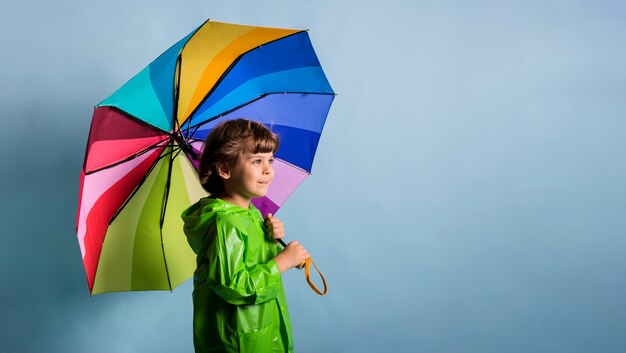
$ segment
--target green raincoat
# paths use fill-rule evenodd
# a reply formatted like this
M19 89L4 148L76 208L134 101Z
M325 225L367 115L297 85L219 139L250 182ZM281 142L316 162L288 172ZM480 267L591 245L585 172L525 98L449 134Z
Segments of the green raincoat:
M183 212L184 230L191 248L197 255L197 267L194 274L194 287L193 298L194 310L193 325L195 352L293 352L291 326L280 272L274 259L280 248L269 238L260 212L252 205L247 210L219 199L207 197L202 199Z

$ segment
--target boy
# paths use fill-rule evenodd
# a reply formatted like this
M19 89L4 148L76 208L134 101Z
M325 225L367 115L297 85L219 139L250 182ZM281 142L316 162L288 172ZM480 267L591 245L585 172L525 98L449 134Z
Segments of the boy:
M278 148L279 141L274 134L261 124L242 119L223 122L207 136L199 165L200 182L210 196L200 200L182 213L185 234L190 245L197 255L193 297L194 309L194 344L196 352L293 352L293 346L289 316L280 274L310 258L307 250L295 241L280 251L274 240L284 238L283 223L269 213L265 224L259 211L250 203L251 199L265 195L274 175L272 167L273 155Z

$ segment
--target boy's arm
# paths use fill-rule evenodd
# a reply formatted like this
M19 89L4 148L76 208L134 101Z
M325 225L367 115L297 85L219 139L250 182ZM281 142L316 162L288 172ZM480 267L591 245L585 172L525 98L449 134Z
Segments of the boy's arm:
M208 280L213 291L226 301L235 305L259 304L276 298L282 287L281 272L273 258L265 263L256 264L250 267L246 267L244 255L244 244L236 228L217 217L216 222L216 240L208 250L209 268Z

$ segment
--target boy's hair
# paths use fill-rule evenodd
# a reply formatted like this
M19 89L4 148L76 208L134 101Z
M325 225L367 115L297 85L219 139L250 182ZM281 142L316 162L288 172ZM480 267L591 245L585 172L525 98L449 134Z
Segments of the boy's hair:
M223 191L223 180L218 174L218 167L223 168L233 168L245 152L258 153L274 153L277 151L279 144L278 136L272 132L262 124L252 121L244 119L236 119L223 122L216 126L206 138L203 150L199 158L199 165L198 172L201 186L214 197L219 197Z

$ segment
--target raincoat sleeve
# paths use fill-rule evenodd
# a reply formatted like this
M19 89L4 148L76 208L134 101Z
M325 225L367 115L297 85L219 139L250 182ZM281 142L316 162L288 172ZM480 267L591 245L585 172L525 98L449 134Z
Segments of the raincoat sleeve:
M280 270L273 258L264 263L246 263L246 248L245 236L238 229L217 216L216 223L216 240L208 249L209 267L208 282L213 291L228 303L236 305L243 305L258 304L277 298L282 288L282 282Z

